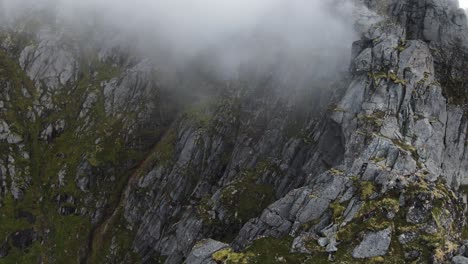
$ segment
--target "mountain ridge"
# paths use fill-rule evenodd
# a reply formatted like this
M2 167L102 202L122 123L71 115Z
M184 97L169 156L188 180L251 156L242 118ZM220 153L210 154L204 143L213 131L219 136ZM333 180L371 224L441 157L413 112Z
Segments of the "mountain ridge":
M102 42L48 26L55 23L48 15L26 18L17 27L1 29L0 84L4 88L0 95L1 198L0 233L5 239L0 246L0 261L7 263L60 263L68 261L83 263L344 263L462 263L467 262L464 187L467 183L467 114L468 24L466 15L454 0L359 0L354 9L355 26L360 39L353 43L349 71L332 74L332 80L310 76L301 80L274 74L275 66L264 71L248 68L237 79L228 81L218 78L205 68L176 74L175 80L166 80L164 74L151 60L111 41ZM37 18L46 27L35 28Z

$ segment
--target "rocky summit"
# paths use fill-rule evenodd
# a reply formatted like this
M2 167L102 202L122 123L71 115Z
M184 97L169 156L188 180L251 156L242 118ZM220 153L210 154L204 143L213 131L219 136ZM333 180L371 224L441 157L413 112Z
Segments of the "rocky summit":
M73 30L46 12L35 11L0 25L0 263L163 263L167 264L330 263L468 263L468 229L466 221L468 172L468 17L456 0L354 0L352 15L357 40L348 47L351 53L348 70L332 72L332 79L291 78L248 71L235 80L220 80L196 65L188 65L175 81L168 81L167 73L158 69L153 60L118 41L118 30L103 37L95 35L99 30L90 26L81 31Z

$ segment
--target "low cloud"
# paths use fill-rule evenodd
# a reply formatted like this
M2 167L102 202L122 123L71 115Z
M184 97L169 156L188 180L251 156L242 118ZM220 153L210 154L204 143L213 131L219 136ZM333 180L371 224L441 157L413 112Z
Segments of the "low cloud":
M355 38L351 17L352 7L350 1L342 0L143 0L3 0L3 12L11 18L32 10L47 10L55 13L57 23L70 25L74 28L89 27L96 23L100 25L94 35L107 37L106 32L115 32L120 35L119 39L137 47L143 53L165 62L160 67L170 66L182 67L197 60L202 60L222 78L236 78L243 69L254 69L271 70L276 74L300 76L329 76L348 68L351 43Z

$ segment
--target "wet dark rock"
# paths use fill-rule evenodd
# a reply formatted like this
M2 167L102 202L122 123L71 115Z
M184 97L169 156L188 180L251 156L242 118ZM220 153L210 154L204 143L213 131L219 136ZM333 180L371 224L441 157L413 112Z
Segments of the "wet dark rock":
M404 233L398 236L398 241L399 239L400 244L404 245L416 239L419 235L418 233L414 232L406 232L408 233Z
M421 253L420 252L416 250L411 250L413 251L406 252L405 255L405 260L410 261L414 261L418 259L421 255Z
M468 257L468 241L464 240L466 241L463 241L463 243L460 247L458 251L458 255L465 256L463 257Z
M11 240L12 246L17 248L21 250L24 250L32 246L33 243L35 239L35 233L33 229L24 229L26 230L21 230L11 234L10 238Z
M5 240L0 246L0 258L2 258L6 257L9 253L10 249L10 244L9 246L8 240Z
M16 218L25 218L30 224L34 224L36 220L36 217L31 213L27 211L21 210L19 210L16 215Z
M77 212L77 208L72 206L61 206L59 209L59 213L64 216L73 215L71 214L76 214Z
M431 208L430 204L423 202L418 201L409 207L408 212L406 216L406 221L410 223L417 224L419 224L425 222L429 216L430 212L431 212Z

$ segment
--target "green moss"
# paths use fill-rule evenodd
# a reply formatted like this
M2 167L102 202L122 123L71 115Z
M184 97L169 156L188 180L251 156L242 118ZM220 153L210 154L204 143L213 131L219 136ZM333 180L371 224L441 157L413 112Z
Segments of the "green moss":
M468 238L468 226L465 224L462 230L461 238L464 240L467 240Z
M375 83L380 83L378 82L382 79L386 79L390 80L395 83L398 84L406 85L406 80L402 79L400 79L396 73L391 71L387 72L389 73L383 72L371 72L367 75L371 78L372 78Z
M260 184L256 182L260 175L258 170L244 172L242 178L238 181L228 186L223 190L221 200L224 208L227 209L230 216L230 219L237 223L245 223L251 218L258 216L273 200L274 196L272 185Z
M380 256L376 257L370 259L370 263L384 263L385 261L384 257Z
M234 264L241 263L265 264L288 263L292 264L315 263L327 263L327 257L322 255L319 258L326 262L319 261L316 254L316 256L312 256L305 254L295 253L291 253L290 249L292 242L292 237L277 238L265 237L254 241L253 244L240 253L235 253L230 249L224 249L213 254L213 259L218 263Z
M330 205L331 210L332 208L333 215L333 219L338 219L342 218L343 213L345 210L347 208L339 203L335 202Z
M317 220L308 221L310 222L303 223L299 229L299 233L301 231L309 231L311 228L320 223L320 219L315 219Z
M438 207L434 207L431 212L432 217L436 223L438 227L442 227L441 226L440 220L443 213L443 209Z
M235 264L246 264L251 263L251 258L254 257L250 254L239 253L233 252L231 248L227 248L216 252L212 255L212 259L218 263Z
M359 115L358 118L359 119L372 126L379 127L381 127L386 114L382 111L375 111L375 112L369 115Z
M400 52L403 52L406 48L406 46L404 45L398 45L395 49Z
M259 162L255 168L241 172L238 179L222 189L220 203L224 213L224 217L222 221L216 217L211 213L213 205L208 197L201 200L197 209L198 214L204 222L208 224L216 230L213 238L226 242L231 242L236 236L241 227L249 220L260 215L264 209L274 201L274 191L272 186L268 184L264 184L260 182L261 177L279 169L267 162Z
M388 73L382 72L371 72L367 74L370 76L368 77L370 77L375 81L373 82L377 83L382 79L386 79L388 77L387 74Z
M331 168L329 171L329 173L335 176L343 175L344 173L344 171L336 168Z
M139 256L131 250L135 234L127 228L128 224L123 215L123 209L119 208L115 217L109 220L111 221L105 223L98 231L93 244L92 254L89 260L89 263L105 263L108 261L105 257L112 255L112 260L117 263L139 263L140 261Z
M424 224L413 224L406 221L406 210L401 210L399 202L399 193L390 190L381 197L374 200L363 200L363 204L356 217L353 221L344 225L340 225L337 236L340 243L339 249L335 256L335 261L339 263L372 263L372 261L384 261L381 263L406 263L405 256L405 252L416 250L420 252L421 256L416 261L416 263L427 263L434 256L442 263L446 262L450 253L454 251L455 245L450 239L457 236L457 228L448 228L441 226L438 227L438 232L431 234L425 233L423 230ZM433 184L422 180L411 182L405 195L407 200L412 200L429 191L436 197L431 202L434 206L431 218L426 221L436 221L447 213L444 208L451 206L457 199L443 183L436 183L430 190L428 186ZM394 232L388 253L382 258L376 259L360 260L352 258L351 253L353 249L361 241L364 234L381 230L390 227ZM399 243L397 238L401 233L414 232L419 235L412 241L404 245ZM390 211L395 213L391 219L386 217ZM332 217L339 219L336 215Z
M385 160L387 158L383 157L375 157L370 160L375 163L379 163Z
M202 218L205 223L209 223L211 226L213 220L209 213L213 208L212 204L211 203L210 197L209 196L201 199L198 206L197 207L197 214Z
M362 181L360 184L359 188L360 192L360 196L361 200L367 200L371 195L375 193L375 187L373 183L374 182L366 181Z
M399 140L394 139L392 141L396 146L402 150L406 151L411 153L411 155L415 158L416 162L419 158L419 156L415 147L405 142L403 142Z
M120 70L116 67L88 59L83 59L78 80L50 93L54 108L41 113L37 111L41 88L31 81L16 62L16 58L11 58L0 50L0 84L4 87L10 87L0 95L5 107L0 115L0 119L9 124L11 130L23 138L24 148L2 142L0 146L2 161L10 154L15 160L14 165L16 169L14 179L24 189L24 198L15 202L9 193L1 199L2 206L0 210L0 240L17 231L32 228L40 235L41 241L36 241L25 253L12 249L9 255L3 259L1 263L33 263L40 259L47 263L64 263L78 260L87 246L92 229L89 216L59 215L59 206L67 206L90 212L96 209L83 201L85 195L94 199L98 197L106 200L110 209L118 202L119 192L131 171L118 170L130 159L134 158L124 138L127 126L123 119L130 120L134 118L132 113L122 113L116 116L110 116L105 112L102 82L119 74ZM79 166L85 161L89 161L99 186L85 194L77 188L75 181ZM64 122L64 131L55 131L53 137L46 140L40 138L41 133L47 126ZM16 219L16 214L20 209L33 214L37 220L31 224L24 219ZM91 93L95 95L94 103L90 105L86 117L80 116L83 104ZM56 197L65 194L74 197L75 203L56 204ZM112 182L102 175L104 171L109 171L113 167L116 171L112 173L117 179ZM64 186L58 186L58 172L63 173ZM130 248L130 241L124 247ZM125 237L132 238L128 233Z
M394 72L389 72L388 77L391 80L396 84L399 84L406 85L406 80L400 79L396 73Z
M448 260L447 256L455 250L455 244L448 239L457 230L439 228L439 232L429 234L422 231L424 224L413 224L406 222L406 210L401 210L399 200L399 193L395 191L389 191L379 198L374 200L363 199L363 204L356 217L353 221L344 225L340 224L342 220L342 211L344 206L334 202L330 206L333 211L332 220L340 226L337 236L339 244L338 251L334 255L335 263L386 263L399 264L407 263L405 253L414 250L420 251L421 255L415 263L428 263L433 256L444 264ZM328 256L323 247L319 246L315 240L305 241L310 254L291 254L290 249L292 242L292 238L264 238L254 241L253 245L242 252L242 254L253 253L249 263L279 263L278 259L284 260L285 263L329 263ZM367 259L356 259L352 257L352 251L360 242L365 234L385 229L390 227L393 231L392 238L388 253L384 256ZM407 199L414 199L422 192L426 192L428 182L416 182L410 182L410 190L406 195ZM449 190L442 184L436 183L433 193L443 193L450 198L437 205L443 208L452 201L456 201L456 197L452 197ZM407 232L415 232L420 235L405 245L399 244L398 235ZM387 218L387 212L392 211L396 214L391 218ZM439 213L433 212L433 218L438 217ZM446 214L442 209L440 215ZM369 186L368 182L363 185Z

